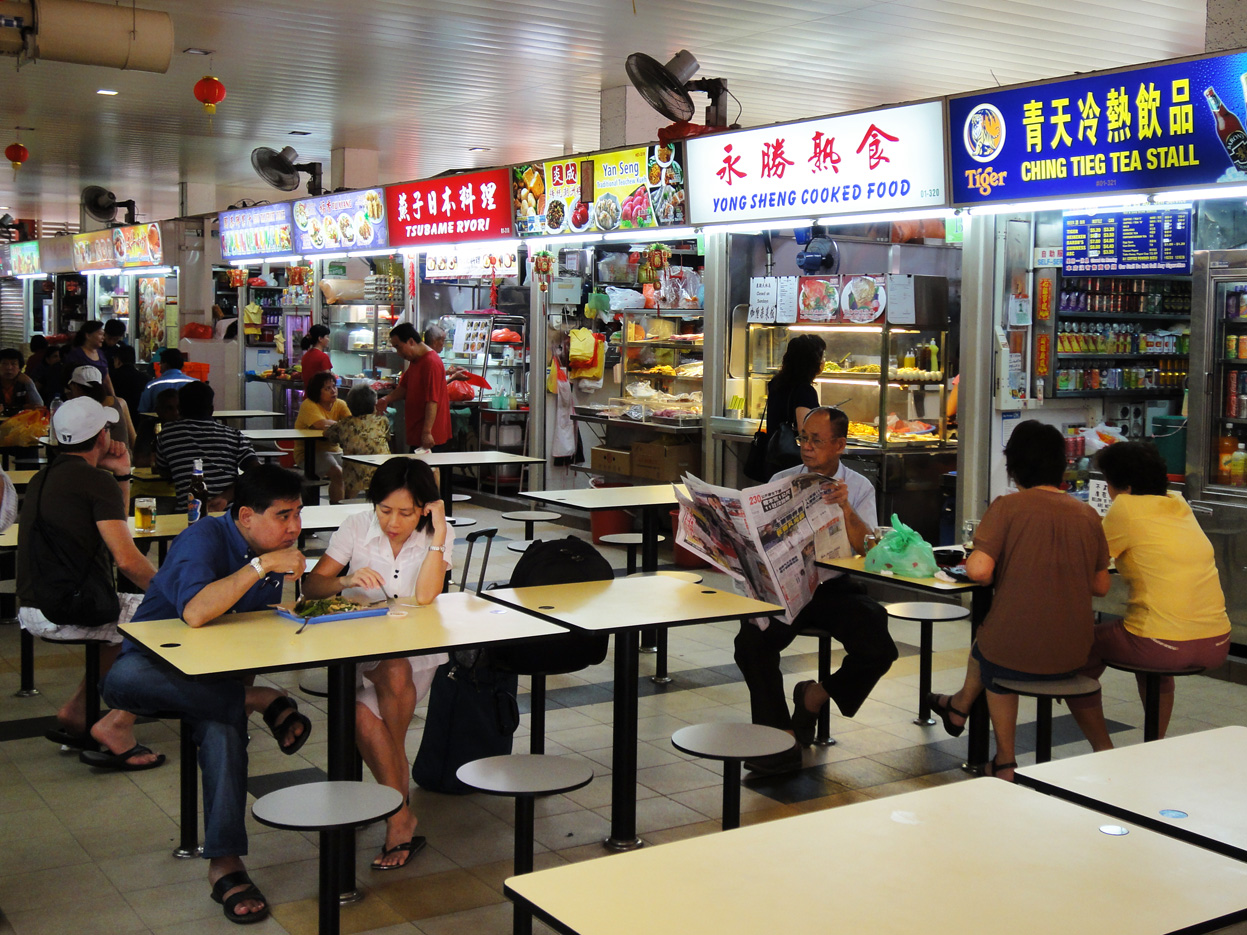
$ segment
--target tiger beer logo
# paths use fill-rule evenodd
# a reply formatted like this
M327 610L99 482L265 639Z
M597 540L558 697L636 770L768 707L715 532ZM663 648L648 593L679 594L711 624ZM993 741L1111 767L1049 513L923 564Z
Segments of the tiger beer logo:
M992 104L982 103L973 108L967 116L963 130L963 140L966 151L971 158L980 163L989 162L999 154L1005 142L1005 122L999 109Z

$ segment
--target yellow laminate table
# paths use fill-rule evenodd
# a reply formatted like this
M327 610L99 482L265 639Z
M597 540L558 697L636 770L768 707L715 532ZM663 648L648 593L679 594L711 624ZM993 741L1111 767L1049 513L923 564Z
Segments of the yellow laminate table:
M636 791L638 691L638 642L640 629L751 618L783 611L780 606L667 577L656 576L512 589L503 589L481 592L485 598L577 630L615 634L611 834L605 843L608 848L624 851L642 844L636 833Z
M280 441L289 440L300 441L304 443L304 462L305 476L309 478L315 477L315 455L316 443L323 438L323 430L316 429L275 428L277 429L245 429L241 431L242 436L253 441Z
M1103 935L1106 931L1148 935L1211 930L1247 917L1247 871L1242 864L1135 826L1122 836L1100 830L1118 824L1092 811L997 780L983 778L836 808L659 846L602 860L585 861L507 879L503 892L563 933L575 935L712 932L716 935L756 935L793 925L794 887L814 886L827 910L827 931L879 935L986 935L1006 929L1013 935Z
M1161 833L1247 862L1247 808L1244 804L1243 785L1247 770L1247 726L1231 726L1020 768L1017 772L1018 782L1055 796L1142 825Z
M366 455L345 455L344 460L373 467L377 467L395 458L421 459L431 467L439 469L440 487L445 512L448 517L453 515L452 480L453 468L461 467L544 464L544 459L497 450L471 450L421 453Z
M38 471L34 470L24 470L13 470L7 472L9 478L16 488L20 489L28 485Z
M972 583L948 582L933 577L911 578L865 570L865 556L856 555L848 558L816 562L819 567L843 572L860 579L879 582L952 598L968 593L971 599L971 633L976 633L991 607L992 593L991 586ZM987 759L988 747L988 718L985 699L981 695L969 711L967 761L962 768L978 773ZM920 651L919 696L918 719L933 723L927 699L931 688L931 661L933 649L930 639L930 629L923 627Z

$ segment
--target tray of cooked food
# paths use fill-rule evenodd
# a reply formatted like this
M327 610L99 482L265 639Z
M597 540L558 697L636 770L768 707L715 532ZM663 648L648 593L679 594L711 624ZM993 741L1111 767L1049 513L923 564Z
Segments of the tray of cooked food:
M273 609L279 615L303 624L310 624L382 615L388 612L387 604L365 605L337 596L318 599L301 599L291 608L276 604Z

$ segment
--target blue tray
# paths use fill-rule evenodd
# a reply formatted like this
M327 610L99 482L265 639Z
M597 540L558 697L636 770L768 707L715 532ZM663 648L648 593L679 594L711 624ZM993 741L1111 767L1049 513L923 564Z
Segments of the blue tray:
M276 613L281 616L303 624L312 624L383 615L388 612L388 606L363 608L355 611L309 617L304 617L282 607L273 607Z

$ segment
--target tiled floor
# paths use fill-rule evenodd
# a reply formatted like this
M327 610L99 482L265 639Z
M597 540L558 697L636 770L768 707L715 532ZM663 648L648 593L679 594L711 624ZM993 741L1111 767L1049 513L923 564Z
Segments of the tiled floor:
M36 644L38 698L18 699L18 629L0 625L0 736L17 738L0 741L0 935L100 935L131 932L176 935L236 931L208 896L205 862L170 858L178 838L178 745L176 731L162 722L139 725L139 738L167 755L170 763L152 772L96 775L40 736L47 719L81 676L81 650ZM512 855L512 801L483 795L445 796L416 789L412 794L429 847L402 870L381 875L367 869L382 839L381 825L358 833L357 876L367 898L342 910L343 933L485 935L510 932L512 909L501 893ZM855 719L832 718L836 746L808 751L800 774L745 784L741 798L743 823L759 822L968 778L959 768L966 741L912 723L917 692L916 626L893 620L891 630L903 654ZM670 734L685 724L709 720L748 721L748 698L731 659L735 624L674 629L670 636L671 685L652 685L653 656L641 656L637 830L650 845L718 831L722 776L717 765L679 754L670 744ZM578 791L537 802L537 868L607 856L600 843L609 826L612 659L597 667L549 679L547 751L585 758L595 771L595 781ZM316 932L317 849L315 836L273 830L250 820L248 868L273 905L273 916L252 931L306 935ZM1181 679L1172 734L1247 722L1247 686L1207 677ZM292 770L323 771L326 757L324 714L319 699L304 697L301 704L314 720L314 736L297 756L282 756L257 717L251 751L252 789L284 783ZM1141 743L1142 712L1131 679L1110 669L1102 682L1117 744ZM959 684L968 644L968 624L961 622L935 625L935 688L949 692ZM784 656L785 683L813 676L816 661L814 641L798 639ZM1069 716L1056 718L1056 757L1088 752ZM522 538L522 528L468 502L455 512L500 527L500 537ZM491 554L488 580L505 580L518 556L499 546ZM407 740L410 756L420 747L423 710L418 710ZM273 681L297 691L297 676L284 673ZM516 750L527 749L527 716L516 738ZM624 552L605 548L614 566L623 569ZM707 572L708 584L730 586L723 576ZM1033 719L1033 705L1023 698L1022 721ZM1019 740L1024 750L1033 733L1023 727Z

